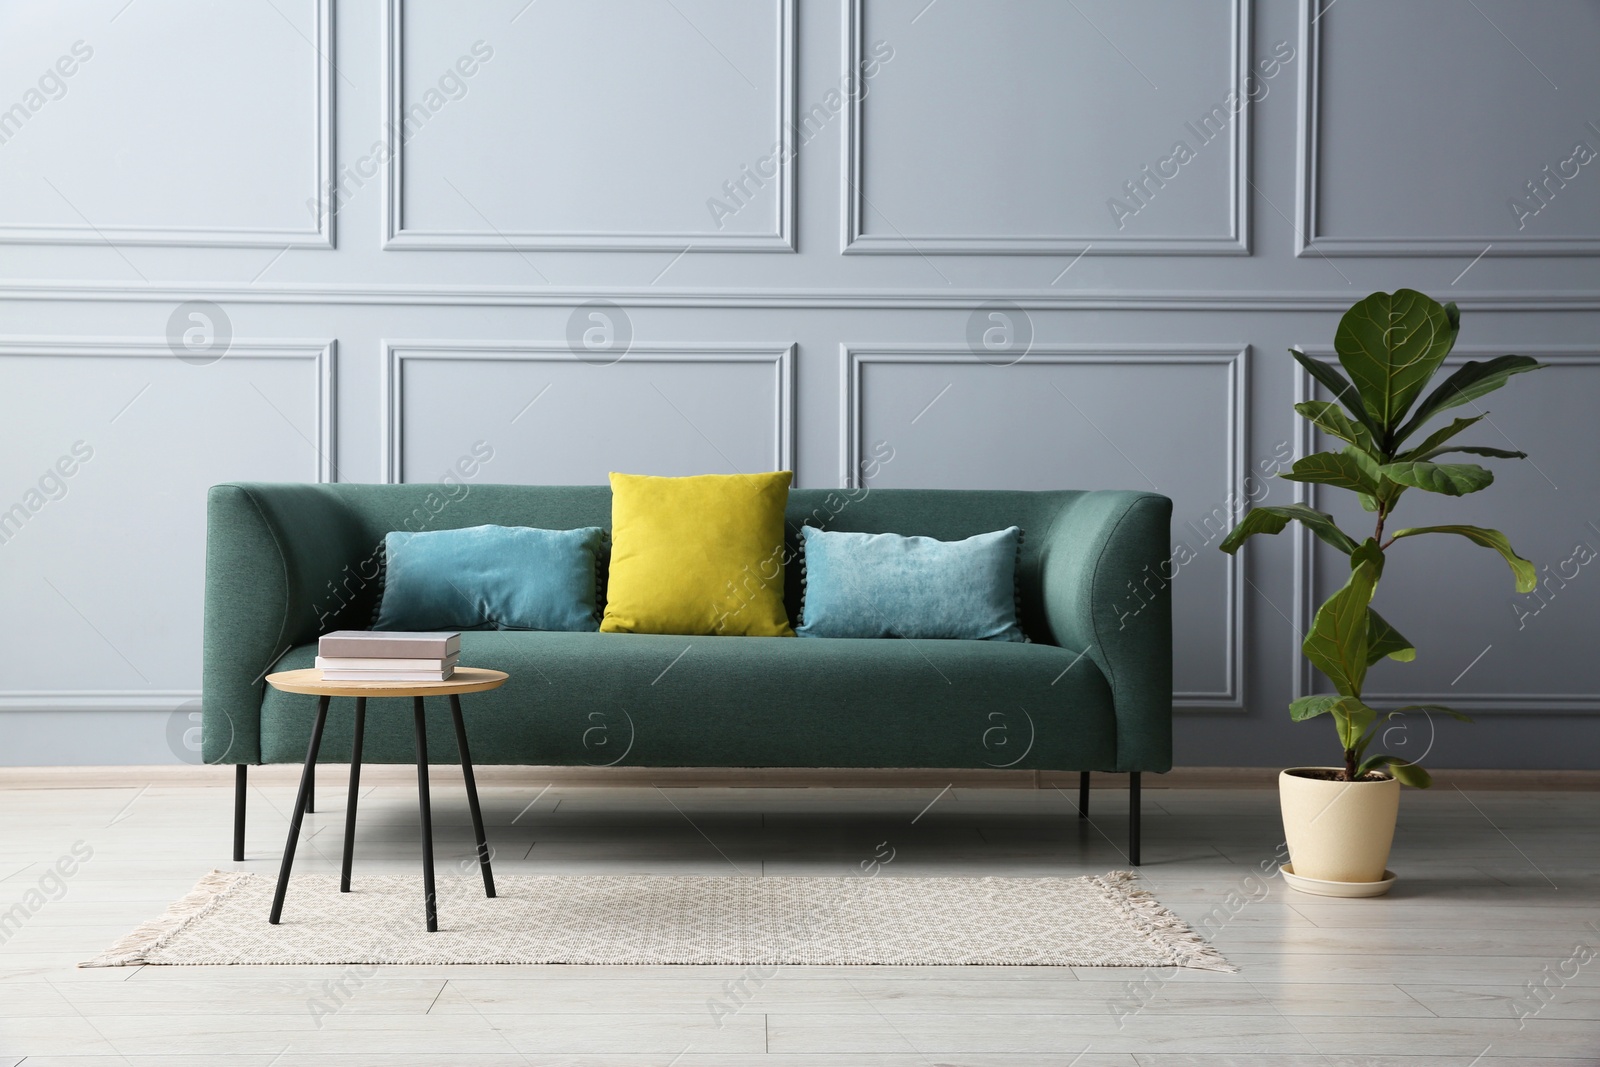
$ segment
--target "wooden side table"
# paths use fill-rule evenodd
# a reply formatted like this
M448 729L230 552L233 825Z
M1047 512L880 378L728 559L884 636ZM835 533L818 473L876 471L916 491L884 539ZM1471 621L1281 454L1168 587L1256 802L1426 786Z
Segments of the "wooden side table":
M355 716L340 890L349 893L366 705L368 697L412 697L413 705L423 856L426 926L430 933L438 930L433 855L424 697L448 695L487 898L496 895L459 695L496 689L509 679L505 672L478 668L457 668L449 680L436 682L366 681L323 681L320 669L312 668L269 674L265 680L280 691L318 696L318 708L281 864L269 922L279 924L304 812L308 806L316 764L331 697L341 696L355 697Z

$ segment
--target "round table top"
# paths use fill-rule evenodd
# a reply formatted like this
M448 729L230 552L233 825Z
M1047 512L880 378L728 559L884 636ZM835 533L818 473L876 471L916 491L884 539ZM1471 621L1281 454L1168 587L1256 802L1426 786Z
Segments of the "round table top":
M325 681L319 668L309 668L268 674L265 679L267 683L284 692L322 696L392 697L440 696L486 691L502 686L510 678L507 673L492 669L457 667L449 679L442 681Z

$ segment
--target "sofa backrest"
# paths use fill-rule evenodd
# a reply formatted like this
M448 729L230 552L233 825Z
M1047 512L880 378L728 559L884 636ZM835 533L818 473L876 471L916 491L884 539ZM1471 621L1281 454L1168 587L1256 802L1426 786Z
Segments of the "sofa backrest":
M1082 491L1043 490L863 489L792 489L787 509L787 556L785 598L791 619L797 619L800 605L799 528L807 524L831 530L896 533L954 540L1016 524L1024 530L1020 575L1024 626L1031 634L1044 632L1040 588L1040 557L1049 527L1065 505ZM387 532L437 530L491 524L565 529L588 525L610 528L610 488L605 486L457 485L426 483L398 485L346 484L305 487L308 492L324 492L337 499L346 520L360 529L354 532L376 552ZM371 617L377 589L370 588L350 606L344 621L358 626Z

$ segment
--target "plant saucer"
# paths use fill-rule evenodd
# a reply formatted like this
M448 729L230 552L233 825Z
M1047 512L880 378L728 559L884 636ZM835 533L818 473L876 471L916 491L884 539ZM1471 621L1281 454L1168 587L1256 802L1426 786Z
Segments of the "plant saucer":
M1397 877L1392 871L1385 870L1383 878L1373 882L1349 882L1315 879L1295 874L1291 863L1280 865L1280 873L1287 884L1295 890L1310 894L1333 897L1352 898L1375 897L1387 894Z

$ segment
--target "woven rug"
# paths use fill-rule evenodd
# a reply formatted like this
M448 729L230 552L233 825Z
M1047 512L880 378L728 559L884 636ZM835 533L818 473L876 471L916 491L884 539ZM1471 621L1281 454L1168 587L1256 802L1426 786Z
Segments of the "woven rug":
M625 964L1169 966L1232 971L1234 967L1139 885L1132 871L1073 878L497 876L498 897L486 900L476 879L445 879L438 893L439 932L425 932L420 877L357 875L351 893L339 894L336 876L293 876L280 926L267 923L275 879L254 873L213 871L163 916L136 929L85 966L277 964Z

